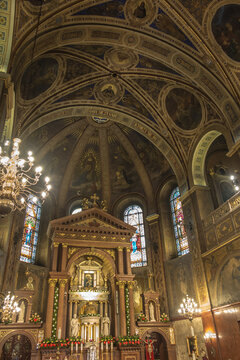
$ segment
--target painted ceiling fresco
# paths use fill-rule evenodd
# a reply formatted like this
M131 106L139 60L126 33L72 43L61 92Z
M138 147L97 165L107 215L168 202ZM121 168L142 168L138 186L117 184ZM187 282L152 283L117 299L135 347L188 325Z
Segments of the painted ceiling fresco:
M193 158L203 162L204 153L196 155L195 149L201 135L217 123L221 132L230 132L229 137L235 143L240 137L238 100L239 88L239 5L212 1L178 1L173 5L167 1L160 4L152 0L119 0L109 1L101 0L78 2L74 0L62 1L56 6L56 1L45 1L40 8L40 0L17 2L12 56L10 66L16 92L16 114L20 131L27 144L33 146L38 143L43 160L49 153L56 163L50 141L60 146L66 166L71 166L71 157L82 136L84 140L78 162L71 167L72 181L68 183L71 198L84 191L104 193L110 185L102 183L103 173L111 171L111 186L112 194L117 197L116 188L139 192L143 193L157 187L167 174L174 173L180 186L187 188L189 163ZM113 140L107 142L104 136L107 151L100 153L100 133ZM108 166L102 168L108 153L112 155L107 159ZM143 170L143 176L138 168L140 163ZM138 156L138 166L135 160L135 152ZM115 159L113 155L119 152L120 156ZM90 184L88 190L85 185L88 180ZM91 133L96 126L96 134ZM96 182L96 176L102 180Z

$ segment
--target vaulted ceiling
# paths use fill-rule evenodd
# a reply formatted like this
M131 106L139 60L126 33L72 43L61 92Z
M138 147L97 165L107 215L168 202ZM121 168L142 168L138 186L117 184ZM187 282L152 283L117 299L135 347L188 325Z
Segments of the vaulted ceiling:
M142 192L136 186L136 173L148 198L152 198L157 186L155 178L174 173L180 186L185 190L198 179L203 184L200 172L208 148L217 136L224 134L230 151L240 136L239 116L240 36L238 27L240 15L240 4L224 5L230 1L163 0L159 1L117 0L112 1L94 0L29 0L16 2L14 33L9 70L15 83L16 99L16 117L15 132L19 131L26 144L33 147L39 159L51 165L60 197L58 202L62 207L68 197L74 197L74 193L100 191L109 202L114 200L114 188L119 185L124 190ZM86 189L76 174L85 172L86 179L90 175L92 186ZM97 173L101 179L101 187L93 178ZM95 171L91 171L93 162Z

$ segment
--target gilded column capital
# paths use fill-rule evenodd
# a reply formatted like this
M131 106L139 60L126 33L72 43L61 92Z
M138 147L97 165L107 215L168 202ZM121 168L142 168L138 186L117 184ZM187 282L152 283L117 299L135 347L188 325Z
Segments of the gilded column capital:
M59 282L60 287L65 287L65 286L68 281L67 279L60 279Z
M123 251L123 248L119 246L117 247L118 251Z
M56 283L57 283L57 279L48 279L48 283L50 287L55 287Z
M62 247L65 248L69 247L68 246L68 244L64 243L62 243Z
M117 281L117 286L118 284L119 288L124 288L126 281Z
M59 245L59 243L55 242L53 242L53 247L58 247Z
M135 283L135 281L127 281L127 285L129 289L132 289Z
M126 251L130 253L131 251L131 249L130 248L126 248Z

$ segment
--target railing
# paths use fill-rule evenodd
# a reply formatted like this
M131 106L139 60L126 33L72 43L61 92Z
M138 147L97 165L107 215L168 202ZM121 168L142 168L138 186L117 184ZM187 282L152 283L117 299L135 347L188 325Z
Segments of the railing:
M236 236L240 231L240 191L232 197L218 208L210 213L207 218L203 220L203 225L205 236L205 241L207 250L208 250Z

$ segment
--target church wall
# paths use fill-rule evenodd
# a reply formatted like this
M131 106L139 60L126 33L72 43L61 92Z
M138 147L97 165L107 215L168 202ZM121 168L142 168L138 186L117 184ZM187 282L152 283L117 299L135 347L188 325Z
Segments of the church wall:
M190 324L189 320L180 320L174 322L173 325L174 330L175 334L176 348L177 356L177 360L189 360L189 358L187 346L187 337L191 337L190 328ZM198 348L200 355L202 351L206 351L205 345L205 341L203 337L203 328L201 316L193 320L192 323L194 329L194 333L197 337Z
M196 298L196 290L193 282L192 275L193 271L191 254L187 254L182 257L170 260L165 263L166 278L166 282L168 291L168 295L170 312L170 316L174 317L178 316L178 309L183 299L187 293L191 297Z
M7 256L8 250L10 233L12 221L12 217L10 215L9 217L3 218L1 219L0 224L0 289L1 289L3 284L4 270L6 263Z

